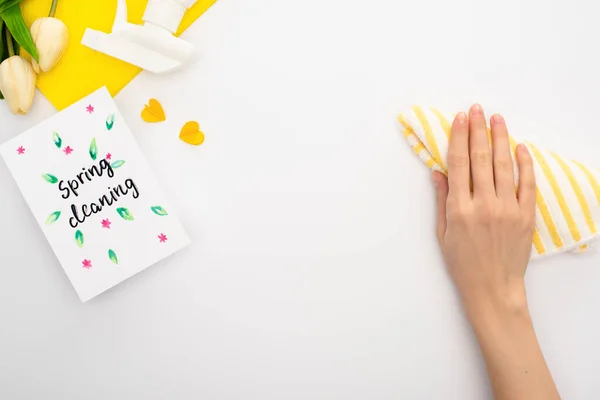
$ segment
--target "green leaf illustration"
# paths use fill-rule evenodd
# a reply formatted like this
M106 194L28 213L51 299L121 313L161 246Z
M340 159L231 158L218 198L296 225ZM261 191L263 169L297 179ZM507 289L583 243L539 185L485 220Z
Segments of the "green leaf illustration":
M89 151L90 157L93 159L91 160L96 160L98 152L96 141L96 140L97 139L93 138L90 145Z
M62 145L62 139L58 133L57 132L53 132L53 140L56 146L56 147L60 149Z
M167 216L168 214L168 213L163 207L159 206L152 206L151 209L156 215L163 216Z
M108 116L106 120L106 126L107 130L111 130L113 128L115 119L115 116L116 115L112 114Z
M58 178L53 175L47 173L42 175L42 178L48 182L48 183L55 184L58 182Z
M111 162L111 166L114 170L115 169L119 168L125 164L125 161L123 160L117 160L112 163Z
M56 222L59 218L61 214L61 211L57 211L49 215L48 219L47 217L45 224L50 225Z
M118 265L118 259L115 252L111 249L108 252L108 256L113 263L117 265Z
M77 230L75 234L75 241L78 247L82 248L84 244L84 237L83 233L79 230Z
M133 221L134 219L133 215L130 212L127 208L117 208L116 210L119 215L124 219L128 221Z

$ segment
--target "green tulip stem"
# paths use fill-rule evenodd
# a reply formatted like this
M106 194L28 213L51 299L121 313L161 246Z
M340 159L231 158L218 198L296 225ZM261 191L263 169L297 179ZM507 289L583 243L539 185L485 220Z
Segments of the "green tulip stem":
M49 13L49 17L54 17L58 3L58 0L53 0L51 6L51 8Z
M12 36L8 28L8 26L5 26L6 38L7 45L9 57L11 57L15 55Z

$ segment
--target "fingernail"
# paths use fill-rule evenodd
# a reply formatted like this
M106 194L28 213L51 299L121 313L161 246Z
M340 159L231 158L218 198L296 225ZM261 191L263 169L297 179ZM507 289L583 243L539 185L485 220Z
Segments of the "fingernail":
M466 113L462 112L460 112L456 117L456 122L460 124L463 124L467 122L467 117Z
M518 143L517 150L516 148L517 153L521 153L521 155L526 156L530 155L529 150L527 147L524 143L520 143L519 145Z
M500 124L504 123L504 119L501 115L497 114L496 114L492 116L492 123L495 124Z
M482 107L478 104L476 104L472 106L471 110L471 114L474 115L478 116L483 115L483 111Z
M432 178L433 182L437 189L438 186L439 187L440 182L439 173L437 171L433 171L432 174Z

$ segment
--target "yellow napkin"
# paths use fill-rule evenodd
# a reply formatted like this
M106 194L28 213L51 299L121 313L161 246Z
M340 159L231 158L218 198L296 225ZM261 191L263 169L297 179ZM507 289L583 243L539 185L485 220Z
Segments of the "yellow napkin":
M541 149L530 143L525 143L534 159L537 188L536 224L531 257L536 258L571 250L576 251L586 251L593 242L600 238L600 170L586 166L576 161L566 159L553 152ZM448 140L451 132L452 114L439 112L437 109L415 106L400 115L399 120L404 128L404 135L408 143L419 157L430 169L447 173L447 163ZM511 136L510 141L514 161L517 141Z
M117 0L60 0L56 16L66 24L69 30L69 45L61 61L53 70L38 77L38 88L59 111L105 85L113 96L126 86L142 69L98 52L81 45L81 40L87 27L109 33L111 31L117 7ZM28 27L36 18L47 16L50 8L51 0L26 0L21 3L24 16ZM179 35L204 13L217 0L200 0L187 11L177 34ZM140 24L148 0L127 0L128 21L133 23Z

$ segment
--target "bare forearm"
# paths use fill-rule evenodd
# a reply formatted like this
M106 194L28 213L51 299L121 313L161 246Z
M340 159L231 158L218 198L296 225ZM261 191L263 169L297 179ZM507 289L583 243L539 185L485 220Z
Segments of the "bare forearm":
M524 296L522 301L514 302L483 300L467 308L470 320L477 337L485 359L492 386L497 400L518 400L522 399L533 400L547 400L560 399L559 395L545 361L533 328L532 320Z

